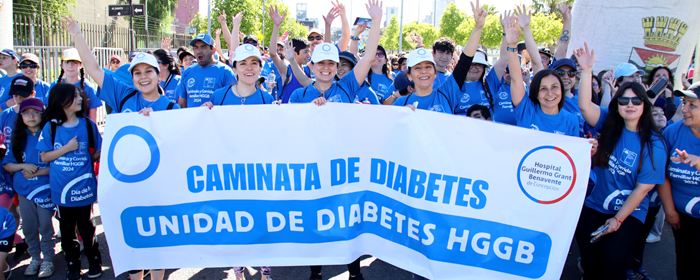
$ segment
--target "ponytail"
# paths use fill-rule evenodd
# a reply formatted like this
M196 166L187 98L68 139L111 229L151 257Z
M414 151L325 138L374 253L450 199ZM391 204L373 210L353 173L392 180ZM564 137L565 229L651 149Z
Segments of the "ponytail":
M61 68L59 78L58 76L57 84L62 83L64 72L63 68Z
M83 91L85 88L85 73L84 68L81 67L80 70L80 86Z

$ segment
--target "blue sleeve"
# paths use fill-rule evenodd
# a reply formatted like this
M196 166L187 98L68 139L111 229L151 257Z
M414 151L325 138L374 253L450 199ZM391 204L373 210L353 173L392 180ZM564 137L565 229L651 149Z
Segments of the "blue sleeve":
M302 92L304 88L302 86L301 88L294 90L291 95L289 101L289 103L303 103L301 93Z
M377 96L375 92L366 84L364 84L361 89L362 93L363 91L362 97L366 97L370 104L378 105L380 104ZM361 103L364 100L360 100Z
M486 83L488 84L490 92L493 94L497 94L499 89L501 85L501 79L498 79L498 75L496 73L494 68L491 68L491 69L486 76Z
M350 97L350 102L353 102L354 99L357 95L361 87L362 86L358 83L354 73L354 69L353 69L341 79L341 80L337 82L338 86L342 87L347 90L348 93Z
M518 106L516 107L515 108L516 120L520 121L524 119L528 116L533 115L535 112L535 106L538 106L529 98L530 97L526 94L522 99Z
M114 78L111 74L105 73L102 86L100 97L105 103L115 110L118 110L118 106L123 98L135 90L127 85L118 80Z
M89 120L89 124L87 125L91 125L93 128L93 132L95 143L95 152L101 151L102 141L103 139L101 133L100 134L97 126L93 121L88 118L86 119Z
M3 111L8 108L7 104L6 104L9 99L10 99L9 90L9 86L1 96L0 94L0 110L4 110Z
M3 165L10 163L17 163L17 162L15 158L11 147L8 147L6 154L3 161Z
M94 85L91 84L86 81L85 84L85 88L84 90L89 99L89 108L92 109L98 108L102 106L103 106L102 102L98 97L96 94L96 90Z
M213 92L210 96L210 97L209 101L213 103L212 104L216 105L220 105L220 104L222 100L221 100L223 92L222 91L228 90L229 87L227 86L228 87L218 89Z
M224 86L236 85L237 84L237 80L236 80L233 72L231 68L227 66L224 66L225 72L224 70L223 85Z
M607 107L600 107L600 114L599 119L594 128L594 130L598 131L602 131L603 130L603 126L608 116L609 112L609 108Z
M185 72L182 74L180 82L177 87L176 96L181 97L179 98L187 99L187 91L186 87L188 74L189 73L186 68Z
M450 100L449 101L452 107L449 112L453 112L458 105L462 94L462 91L457 83L454 75L450 75L443 84L439 86L437 90L445 94Z
M37 145L36 149L42 152L46 152L54 150L53 147L53 143L51 143L50 127L50 123L47 123L42 130Z
M643 150L643 158L641 163L642 165L641 170L637 176L637 183L648 184L664 184L666 165L668 154L664 147L663 140L656 137L652 143L652 148L653 158L648 152L646 146Z
M394 102L392 105L395 106L404 106L404 104L409 95L408 96L404 96L400 97L396 100Z

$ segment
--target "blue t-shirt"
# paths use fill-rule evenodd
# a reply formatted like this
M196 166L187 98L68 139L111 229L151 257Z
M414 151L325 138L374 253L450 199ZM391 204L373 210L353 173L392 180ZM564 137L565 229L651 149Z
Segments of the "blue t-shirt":
M270 104L275 100L268 92L256 87L256 92L249 96L244 98L241 98L235 95L231 86L219 89L214 92L211 96L210 100L214 106L227 105L245 105L266 104Z
M278 92L282 92L281 97L283 103L289 103L293 92L298 89L303 87L299 82L295 76L292 70L290 65L287 65L287 75L289 75L289 81L285 87L281 82L277 82ZM310 69L306 65L302 65L302 69L309 79L312 75ZM280 79L281 81L281 76Z
M48 104L48 97L49 91L51 87L50 84L41 80L37 80L36 84L35 85L35 98L41 99L45 106L45 108Z
M606 214L613 214L617 213L638 183L647 184L663 184L666 163L668 156L663 140L659 137L652 137L652 157L649 153L648 146L642 149L638 132L633 132L623 128L620 138L608 161L608 168L604 169L598 166L593 168L597 181L595 186L585 201L585 206ZM644 223L646 218L649 205L649 197L645 196L639 206L630 215ZM602 128L609 112L607 108L601 108L601 113L596 128Z
M417 109L453 114L455 111L461 96L461 91L456 81L453 76L449 76L445 82L430 94L422 97L415 94L410 94L399 98L392 104L395 106L404 106L418 102Z
M177 94L177 89L179 85L181 79L181 75L171 74L169 78L165 81L160 81L160 85L163 89L163 95L171 100L175 102L178 102L179 98Z
M436 77L434 80L433 87L434 90L438 88L444 83L445 83L452 74L451 72L437 72Z
M667 175L672 185L672 194L675 206L677 211L682 212L696 218L700 218L700 205L697 204L700 199L700 174L695 167L692 167L688 164L680 162L670 161L667 171ZM700 140L691 132L690 128L681 122L677 122L669 126L664 130L663 134L668 143L669 154L673 157L680 157L674 149L685 150L688 154L700 155Z
M7 104L6 103L11 97L9 94L10 89L12 81L13 80L19 75L23 75L20 73L16 74L18 75L12 76L6 76L0 77L0 110L4 110L8 108Z
M520 103L515 109L516 114L517 126L547 132L564 135L579 137L579 127L578 118L574 115L562 109L555 115L550 115L543 112L539 104L535 104L526 93Z
M25 179L22 171L18 171L13 174L13 186L16 193L23 196L45 209L51 210L55 209L55 204L51 200L50 180L48 175L38 176L29 179ZM28 132L27 139L22 158L23 163L36 165L40 169L46 168L50 165L41 161L40 153L36 148L39 138L38 134L33 136ZM11 148L8 148L3 162L3 166L9 163L18 163Z
M330 102L352 103L360 90L360 84L358 84L354 71L351 71L338 81L334 81L330 88L323 94L316 89L313 84L303 88L299 88L293 92L289 100L289 103L309 103L319 97L323 96Z
M493 114L492 118L494 122L513 125L517 125L517 121L514 107L512 103L511 89L511 85L504 82L503 77L497 85L492 85L489 83L493 94L495 91L494 98L494 107ZM526 96L523 98L528 98L527 94L528 90L527 85L525 88ZM498 85L498 89L493 87Z
M86 94L88 96L89 102L89 109L93 109L98 108L102 106L102 102L101 101L96 94L96 89L95 85L94 85L87 80L85 80L85 87L83 90ZM50 86L51 88L57 84L57 81L53 81ZM74 84L76 86L81 88L81 84L79 80L78 82ZM46 97L45 97L47 101L49 100L49 96L50 88L48 93L47 91ZM48 103L45 104L48 105Z
M182 98L187 99L187 108L198 107L210 99L212 93L218 89L227 87L236 84L236 82L232 69L220 62L216 62L215 64L204 67L198 65L194 65L186 69L182 76L180 84L177 89L177 95Z
M133 96L126 100L126 101L120 111L119 106L124 98L131 93L135 91L135 89L114 78L111 74L105 72L100 98L113 109L113 113L118 113L139 112L141 109L149 107L156 111L166 110L171 101L170 99L162 95L155 101L145 99L139 91ZM181 108L177 104L173 104L173 109L177 109Z
M0 239L4 239L14 235L17 229L17 227L14 216L4 207L0 207L0 222L3 222L0 226Z
M481 81L469 82L465 81L464 85L461 90L461 95L459 105L455 111L455 114L466 115L467 110L473 105L477 104L485 106L490 109L490 104L485 91L483 83ZM487 74L485 78L491 92L491 93L495 92L492 89L492 85L496 85L501 84L494 69L491 69ZM494 109L491 109L492 114Z
M12 135L14 129L18 114L15 110L15 106L3 110L0 114L0 126L2 129L2 144L8 149L10 148L10 144ZM14 195L12 175L3 168L0 168L0 194L7 193Z
M393 93L393 89L391 85L393 85L393 81L383 74L376 74L370 71L371 81L371 87L378 99L378 103L383 103L385 99L389 97Z
M359 91L357 94L356 99L360 102L368 102L371 104L377 105L381 104L377 96L367 82L364 82Z
M93 134L95 146L95 152L99 152L102 144L102 138L95 123L90 120L88 124L85 123L85 118L79 118L79 122L75 126L68 127L64 125L59 125L56 130L55 142L51 144L51 124L47 123L42 130L36 149L42 152L52 151L60 148L65 145L73 138L77 135L79 149L67 153L50 163L50 175L51 195L53 203L59 206L68 207L77 207L89 205L95 202L97 198L97 183L94 172L89 147L88 133L86 125L93 125Z

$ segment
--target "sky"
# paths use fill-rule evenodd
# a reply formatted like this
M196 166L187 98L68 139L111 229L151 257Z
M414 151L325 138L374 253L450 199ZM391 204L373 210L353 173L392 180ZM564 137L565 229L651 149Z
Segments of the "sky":
M297 3L307 3L307 18L318 18L319 22L319 28L323 29L323 21L322 16L326 14L332 7L331 1L320 0L283 0L281 1L290 7L291 16L295 17ZM404 23L415 21L420 17L421 22L434 8L434 0L403 0ZM355 17L368 17L365 5L368 1L356 0L338 0L346 6L349 22L353 25ZM517 4L531 5L531 0L489 0L487 1L480 1L481 5L487 4L494 5L499 12L512 8ZM382 20L389 20L386 17L386 7L399 7L399 15L401 11L401 0L383 0L383 6L385 9L385 15ZM455 2L460 10L464 11L471 15L471 10L470 1L458 0ZM200 1L200 11L206 11L206 5L207 1ZM332 26L340 28L341 24L339 19L336 19Z

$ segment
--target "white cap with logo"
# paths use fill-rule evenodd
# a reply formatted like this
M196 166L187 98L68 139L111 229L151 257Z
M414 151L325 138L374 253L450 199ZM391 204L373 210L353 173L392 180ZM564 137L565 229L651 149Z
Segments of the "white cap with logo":
M80 57L77 49L73 48L68 48L70 49L65 49L62 54L62 61L78 61L82 63L82 61Z
M255 57L259 59L262 64L262 57L258 48L250 44L244 44L237 47L233 55L233 61L242 61L250 57Z
M339 53L337 48L333 45L329 43L322 43L315 47L311 59L313 63L317 63L321 61L327 60L331 60L339 64Z
M434 64L435 64L432 53L423 48L419 48L414 50L409 53L407 61L407 65L408 67L412 67L423 61L428 61Z
M128 71L131 72L134 67L139 64L144 63L145 63L153 67L159 72L159 68L157 59L152 55L147 53L141 52L137 52L134 57L131 61Z

